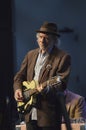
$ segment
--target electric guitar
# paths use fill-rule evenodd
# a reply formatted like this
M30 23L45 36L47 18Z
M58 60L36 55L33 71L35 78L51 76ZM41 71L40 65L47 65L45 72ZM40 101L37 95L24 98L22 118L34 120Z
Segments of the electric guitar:
M27 81L23 81L22 85L23 83L23 92L24 100L21 102L17 102L17 110L20 112L24 113L26 111L27 107L32 105L33 101L33 95L38 93L38 92L36 88L39 83L37 82L39 81L32 80L31 82ZM60 77L58 76L59 77L56 76L54 77L53 77L50 79L42 83L42 87L45 88L48 86L50 86L57 85L61 83Z

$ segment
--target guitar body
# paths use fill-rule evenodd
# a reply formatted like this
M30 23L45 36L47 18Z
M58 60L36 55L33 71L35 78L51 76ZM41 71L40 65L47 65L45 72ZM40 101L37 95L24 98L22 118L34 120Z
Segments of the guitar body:
M19 112L23 110L24 112L26 110L28 106L32 104L33 98L33 96L30 96L29 91L33 90L32 91L36 88L36 87L38 84L38 82L34 80L30 81L32 82L27 81L23 81L22 85L23 83L23 86L24 90L23 88L23 94L26 94L24 95L26 99L28 96L29 98L29 100L25 102L26 101L18 102L17 103L17 107Z

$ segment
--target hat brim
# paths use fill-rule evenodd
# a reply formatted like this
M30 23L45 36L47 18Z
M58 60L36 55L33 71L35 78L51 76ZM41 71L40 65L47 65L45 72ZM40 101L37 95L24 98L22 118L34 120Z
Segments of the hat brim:
M54 32L50 32L46 31L36 30L37 33L41 33L48 34L56 35L56 36L60 37L60 34L58 34Z

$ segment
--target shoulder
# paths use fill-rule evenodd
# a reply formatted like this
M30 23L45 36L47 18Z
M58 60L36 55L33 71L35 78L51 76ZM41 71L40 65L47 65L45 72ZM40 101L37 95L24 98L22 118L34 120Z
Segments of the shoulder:
M81 102L85 101L85 98L84 97L80 95L75 93L68 90L67 91L67 98L70 100L77 102Z
M28 58L26 59L31 58L38 54L39 50L39 48L37 48L32 50L31 50L26 53L25 58Z
M32 50L31 50L27 52L27 55L32 55L39 52L39 48L37 48Z
M24 57L24 61L28 61L27 60L32 58L38 54L39 50L39 48L35 48L37 49L29 50Z

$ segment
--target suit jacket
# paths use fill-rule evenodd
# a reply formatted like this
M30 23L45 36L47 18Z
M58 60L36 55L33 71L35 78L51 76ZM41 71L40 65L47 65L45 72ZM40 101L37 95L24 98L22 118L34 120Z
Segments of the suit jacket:
M61 50L56 47L55 46L47 59L47 60L40 73L39 79L39 83L41 83L45 81L54 76L59 75L61 76L62 85L56 87L64 91L67 86L68 79L70 74L71 66L71 58L69 54ZM14 91L19 88L22 88L22 82L25 80L32 81L34 76L34 68L36 63L37 57L39 53L39 48L38 48L29 52L28 52L23 61L20 69L17 73L14 78L14 83L13 88L14 86ZM41 109L40 107L37 112L38 118L38 125L41 126L46 126L53 125L56 121L57 123L56 110L57 109L52 109L54 108L49 106L51 99L53 100L52 102L54 102L54 98L54 94L51 94L53 95L49 97L44 94L39 94L37 98L38 99L40 99L39 103L38 101L39 108L40 106L39 104L41 104ZM46 100L47 96L48 98L46 102ZM47 67L50 66L50 68Z
M68 90L66 92L66 106L69 116L70 119L86 119L86 106L85 99L82 95L81 97L80 95L75 93Z

